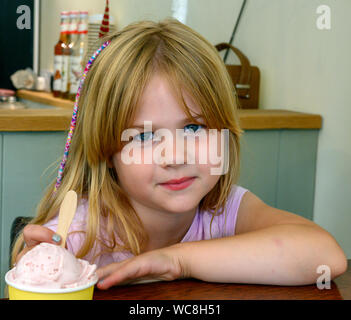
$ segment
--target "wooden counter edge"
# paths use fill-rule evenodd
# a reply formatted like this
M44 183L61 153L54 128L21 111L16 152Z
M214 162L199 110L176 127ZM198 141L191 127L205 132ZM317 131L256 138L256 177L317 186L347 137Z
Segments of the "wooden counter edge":
M18 132L25 131L65 131L69 129L69 127L72 115L72 110L66 109L56 108L54 109L35 109L13 110L0 110L0 131Z
M47 109L0 110L0 131L63 131L68 130L72 114L74 104L72 101L53 97L52 93L26 90L17 90L18 97L43 104L54 106L59 108ZM243 130L259 130L282 129L320 129L322 126L322 118L320 115L279 109L254 109L250 110L242 109L238 111L239 117L239 122Z
M239 115L241 128L245 130L249 130L290 129L320 129L322 126L322 117L317 114L312 114L294 111L269 109L261 109L257 110L238 110Z
M54 108L52 109L35 109L13 110L0 110L0 131L64 131L69 129L72 113L72 109ZM286 112L270 114L263 109L262 112L245 113L239 112L240 122L242 130L259 130L282 129L320 129L322 121L321 116L292 112Z

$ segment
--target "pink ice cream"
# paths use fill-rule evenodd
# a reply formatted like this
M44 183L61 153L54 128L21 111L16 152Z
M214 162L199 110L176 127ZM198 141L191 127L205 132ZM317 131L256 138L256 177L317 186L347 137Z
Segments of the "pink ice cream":
M77 258L67 250L57 245L46 243L41 243L25 254L13 269L11 269L8 276L10 281L19 285L48 289L65 288L73 288L97 281L96 265L90 265L87 261Z

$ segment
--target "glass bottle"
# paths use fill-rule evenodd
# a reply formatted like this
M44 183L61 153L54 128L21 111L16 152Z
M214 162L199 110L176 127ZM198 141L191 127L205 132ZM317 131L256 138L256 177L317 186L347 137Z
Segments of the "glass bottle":
M81 61L82 71L85 67L85 63L88 63L87 59L88 47L88 11L81 11L80 14L79 34L80 36L79 40L80 46L80 55L82 60Z
M72 12L69 12L68 28L67 37L67 41L63 47L63 53L62 57L63 59L62 76L61 93L61 97L65 99L68 99L69 91L69 75L70 63L71 47L70 49L71 44L71 40L72 36L71 37L72 23L72 22L74 26L74 21L71 20L77 19L77 17L72 16Z
M60 33L60 37L54 48L54 67L53 90L53 95L56 97L60 97L61 95L62 80L63 68L63 51L68 41L68 34L69 12L64 11L61 12Z
M88 12L82 10L79 15L80 17L78 25L78 31L77 29L78 38L73 44L71 54L70 85L70 89L69 96L70 100L74 101L76 94L78 90L79 84L83 69L82 62L87 50L87 38L88 26L87 22L88 16Z
M70 18L71 18L70 23L70 36L69 47L70 51L69 62L69 68L68 81L67 88L68 94L67 98L71 99L72 100L71 90L75 83L74 75L76 71L76 60L78 50L77 49L79 42L78 26L79 22L79 11L71 11Z

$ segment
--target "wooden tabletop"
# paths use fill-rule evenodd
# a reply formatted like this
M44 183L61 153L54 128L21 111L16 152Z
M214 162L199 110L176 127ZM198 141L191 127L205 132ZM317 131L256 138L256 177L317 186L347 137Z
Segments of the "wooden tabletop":
M351 260L348 260L348 271L331 282L330 289L319 290L317 285L299 286L278 286L258 285L236 284L210 283L193 279L179 280L167 282L159 282L140 284L129 286L116 286L106 290L101 290L95 289L93 299L96 300L277 300L347 300L351 299Z
M52 93L31 91L27 90L17 90L17 96L21 98L49 106L54 108L37 109L0 110L0 131L65 131L69 129L74 104L73 101L53 97ZM322 125L322 118L320 115L286 110L272 109L261 109L249 110L239 110L239 120L242 130L293 129L320 129Z
M236 284L214 283L205 282L193 279L178 280L167 282L157 282L133 285L116 286L106 290L100 290L95 287L93 300L351 300L351 258L348 262L348 268L345 273L332 281L331 280L330 289L319 290L317 285L295 286L252 285L248 284ZM6 298L1 300L9 300Z

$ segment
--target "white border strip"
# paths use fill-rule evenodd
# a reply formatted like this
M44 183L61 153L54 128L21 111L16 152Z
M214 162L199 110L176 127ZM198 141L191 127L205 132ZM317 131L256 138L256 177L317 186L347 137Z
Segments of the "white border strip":
M34 32L33 47L33 70L38 76L39 74L39 40L40 32L39 28L40 26L39 22L40 16L40 0L34 0L34 29L33 34Z

